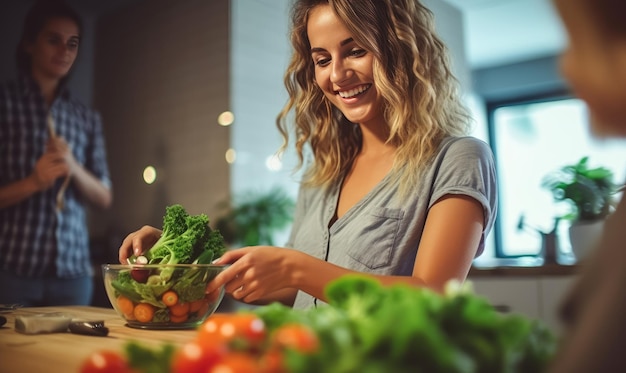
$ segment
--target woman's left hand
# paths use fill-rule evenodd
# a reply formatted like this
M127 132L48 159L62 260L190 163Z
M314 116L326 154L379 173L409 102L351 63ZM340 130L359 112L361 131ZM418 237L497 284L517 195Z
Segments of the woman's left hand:
M267 298L268 295L283 289L293 287L294 269L291 263L297 263L292 258L302 253L295 250L268 246L254 246L228 251L213 264L231 264L231 266L216 276L207 287L207 293L211 293L224 283L226 292L230 294L235 298L248 303Z

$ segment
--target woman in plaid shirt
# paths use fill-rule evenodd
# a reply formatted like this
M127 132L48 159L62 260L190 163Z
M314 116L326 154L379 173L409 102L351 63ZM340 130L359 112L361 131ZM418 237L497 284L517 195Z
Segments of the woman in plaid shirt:
M90 304L92 293L91 266L86 211L86 203L101 208L108 208L113 201L101 121L99 114L72 98L64 83L76 59L82 30L80 17L61 1L38 1L26 16L22 35L16 54L19 73L17 79L0 86L0 303L18 303L31 306L73 304Z

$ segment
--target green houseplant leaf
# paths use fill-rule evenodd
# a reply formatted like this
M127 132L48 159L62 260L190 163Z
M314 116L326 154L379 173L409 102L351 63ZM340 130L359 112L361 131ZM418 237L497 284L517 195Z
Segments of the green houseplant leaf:
M551 191L555 200L568 202L571 206L570 212L560 218L575 221L593 221L606 218L612 210L614 194L618 191L617 185L613 182L613 172L605 167L589 168L587 155L574 164L565 166L560 169L545 176L542 182L542 186Z
M222 205L228 211L216 220L216 227L222 234L226 242L230 244L237 244L245 246L264 245L274 245L273 236L278 231L291 223L295 206L294 200L282 189L277 186L265 192L250 191L237 196L232 204L228 201Z

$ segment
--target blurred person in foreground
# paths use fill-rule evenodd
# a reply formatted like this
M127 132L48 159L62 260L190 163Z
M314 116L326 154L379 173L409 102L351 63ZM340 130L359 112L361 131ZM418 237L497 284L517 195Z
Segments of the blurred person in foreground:
M551 367L550 373L605 372L616 372L626 370L626 355L623 350L626 345L626 251L626 200L622 198L613 214L607 219L602 237L585 264L580 277L565 297L560 311L565 325L563 343ZM568 34L568 45L561 58L560 64L561 70L576 95L587 103L590 113L590 128L593 134L600 138L626 138L626 3L622 0L553 0Z
M35 3L26 16L16 55L18 77L0 86L0 303L17 303L27 306L66 305L88 305L91 301L93 288L86 204L107 209L113 201L100 115L73 98L66 86L68 75L76 60L82 33L82 23L78 14L61 1L43 0Z
M306 168L299 193L291 235L285 247L259 246L230 250L215 263L233 263L208 285L207 292L212 292L222 284L233 297L244 302L260 304L276 301L301 309L315 307L325 300L324 289L329 282L349 273L367 274L385 285L401 283L441 291L450 279L464 281L475 257L481 254L496 215L497 195L493 154L486 143L468 135L470 121L449 64L447 49L436 34L433 13L417 0L295 0L291 13L291 39L293 51L284 81L290 98L278 118L278 127L286 143L293 141L302 166ZM120 248L120 261L124 262L131 253L140 254L157 240L161 231L152 227L144 227L126 238Z

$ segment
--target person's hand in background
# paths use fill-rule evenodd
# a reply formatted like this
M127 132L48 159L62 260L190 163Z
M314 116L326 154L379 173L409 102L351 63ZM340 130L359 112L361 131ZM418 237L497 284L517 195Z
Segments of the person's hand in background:
M36 164L31 176L40 191L46 190L52 187L55 181L59 178L64 177L70 174L71 167L67 160L67 153L70 149L64 141L61 142L57 140L50 139L47 144L45 153L37 160ZM70 156L73 160L73 156L70 153Z

